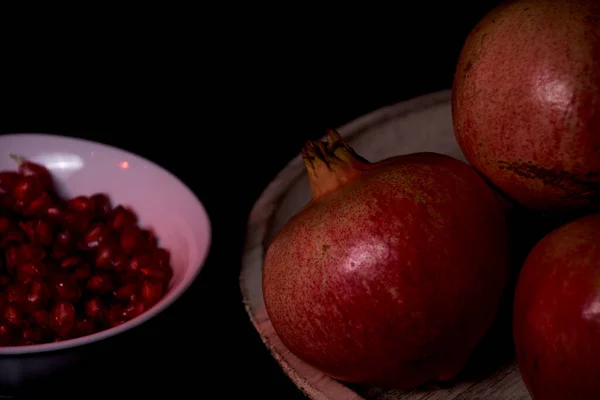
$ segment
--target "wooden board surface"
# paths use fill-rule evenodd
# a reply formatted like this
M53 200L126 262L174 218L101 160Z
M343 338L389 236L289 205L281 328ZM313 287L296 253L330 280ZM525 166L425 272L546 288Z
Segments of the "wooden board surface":
M266 345L285 372L308 397L315 399L367 399L388 400L409 399L420 400L455 399L523 400L530 399L515 363L509 331L505 327L509 313L499 318L498 328L488 335L463 373L454 382L441 386L433 384L416 390L406 392L373 387L361 387L350 385L331 379L298 359L280 341L267 315L262 294L262 268L265 249L284 223L310 200L310 190L303 163L299 154L283 169L264 191L254 206L249 219L240 279L241 288L246 309L252 322ZM441 91L377 110L339 128L340 133L357 152L370 161L375 161L392 156L420 151L432 151L446 154L466 161L454 138L451 118L450 91Z

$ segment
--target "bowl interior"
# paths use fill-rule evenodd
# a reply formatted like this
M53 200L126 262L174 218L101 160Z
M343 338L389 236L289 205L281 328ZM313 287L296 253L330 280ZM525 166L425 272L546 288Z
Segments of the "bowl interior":
M110 336L136 326L155 315L169 305L187 289L199 272L207 255L210 244L210 222L204 207L190 190L176 177L161 167L145 159L120 149L89 141L53 135L21 134L0 136L0 170L16 170L16 164L9 154L14 154L47 167L54 177L59 191L64 196L89 195L102 192L110 196L114 207L119 204L130 207L137 213L141 227L153 229L159 239L159 244L170 251L174 274L165 297L150 310L138 317L122 325L90 336L62 342L33 346L0 348L0 354L12 354L58 349L91 342Z

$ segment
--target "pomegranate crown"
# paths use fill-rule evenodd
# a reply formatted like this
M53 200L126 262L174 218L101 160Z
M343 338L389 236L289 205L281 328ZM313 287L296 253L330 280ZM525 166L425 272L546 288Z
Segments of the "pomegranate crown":
M312 140L307 141L302 150L302 157L308 173L311 189L313 199L335 190L360 174L370 163L359 155L349 146L345 142L337 131L333 129L327 129L326 141Z

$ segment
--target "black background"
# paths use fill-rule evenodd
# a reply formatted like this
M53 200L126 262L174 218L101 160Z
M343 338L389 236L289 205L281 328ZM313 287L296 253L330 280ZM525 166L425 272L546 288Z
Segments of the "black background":
M307 139L322 136L326 127L336 127L382 106L451 87L455 64L467 32L499 1L457 2L440 8L433 3L408 9L398 2L399 9L353 19L341 14L315 21L304 14L322 16L322 10L242 10L232 5L229 12L217 15L212 10L180 12L173 19L160 13L154 19L133 13L144 26L109 38L112 28L97 22L101 29L77 44L76 31L63 32L69 43L42 35L30 41L36 46L20 48L15 60L17 73L6 76L1 125L1 133L42 132L82 137L121 147L157 162L181 178L206 205L213 227L213 246L202 274L185 295L160 316L141 327L98 348L85 349L87 358L73 370L58 371L41 382L29 382L27 389L45 397L77 395L164 394L219 398L226 395L248 397L303 398L272 359L251 325L241 304L237 278L246 221L254 201L272 178L298 152ZM297 16L303 23L290 22Z

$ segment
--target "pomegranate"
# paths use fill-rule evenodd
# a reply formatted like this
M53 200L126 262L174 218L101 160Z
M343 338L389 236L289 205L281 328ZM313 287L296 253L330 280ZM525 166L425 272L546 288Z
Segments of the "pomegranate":
M87 335L119 325L147 311L163 297L172 276L169 251L158 246L158 240L151 230L140 228L135 212L122 206L112 207L110 200L106 194L80 195L70 199L60 199L54 189L53 177L46 168L17 156L12 156L19 164L18 171L0 171L0 346L30 345L60 341Z
M568 211L579 208L595 209L600 206L600 3L596 0L518 0L503 3L480 21L466 39L458 61L453 84L452 113L456 138L468 161L503 193L527 208L548 211Z
M399 156L371 163L356 154L335 131L328 131L327 143L308 141L302 152L310 181L313 198L300 212L289 220L268 247L263 269L263 293L268 314L275 330L287 348L304 361L334 378L344 381L400 388L411 388L435 379L450 380L461 370L475 347L494 320L509 270L506 224L500 203L481 177L467 164L448 156L432 153L421 153Z
M515 295L513 330L519 367L526 386L536 400L569 399L598 399L600 392L599 372L600 368L600 213L580 218L554 230L537 243L528 256L520 273Z

